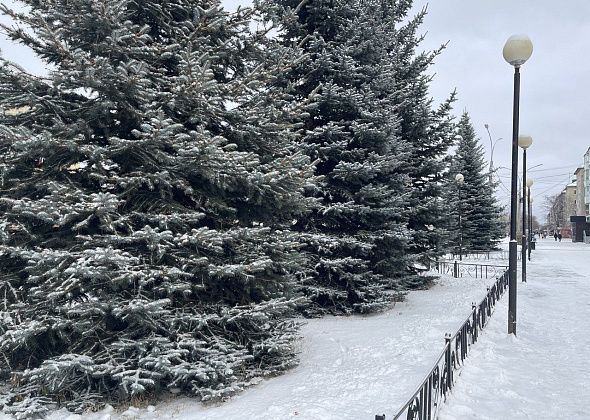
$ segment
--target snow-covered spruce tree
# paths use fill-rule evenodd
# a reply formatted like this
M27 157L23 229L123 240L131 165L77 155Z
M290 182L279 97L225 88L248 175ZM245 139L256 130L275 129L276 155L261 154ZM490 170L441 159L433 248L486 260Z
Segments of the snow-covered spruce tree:
M15 27L4 27L10 38L30 47L51 68L48 77L37 77L0 58L0 108L25 110L0 114L0 119L0 378L11 389L0 398L2 411L20 416L37 414L56 401L75 411L164 389L191 393L204 400L224 398L262 377L294 365L294 325L284 319L290 309L293 278L301 263L297 240L285 227L306 212L311 200L300 194L314 174L308 157L292 149L290 105L263 88L286 64L280 48L265 46L266 37L250 33L248 12L224 13L218 1L170 0L163 1L95 0L41 1L23 1L30 11L20 14L2 6L3 13L13 18Z
M400 117L400 129L399 134L409 146L408 168L411 181L411 195L407 209L408 215L408 230L413 234L408 249L409 257L427 266L438 256L444 253L443 247L446 230L447 213L444 198L444 176L449 164L447 156L450 147L454 141L454 118L451 113L456 94L452 93L448 99L438 106L434 105L429 92L429 87L432 77L428 72L436 57L440 54L444 47L434 51L417 53L416 51L424 37L417 34L427 12L423 9L400 29L395 41L395 64L397 68L395 103ZM411 287L422 287L430 278L419 276L408 277L407 284ZM407 15L412 4L411 0L394 1L401 14Z
M265 5L283 19L280 37L284 45L305 53L298 65L278 79L275 88L291 94L295 101L306 105L299 121L302 125L299 142L310 157L318 162L316 174L324 180L310 195L322 200L316 211L298 219L294 228L307 234L307 251L311 257L308 277L301 288L323 310L342 312L369 312L382 307L392 300L386 289L403 289L409 263L406 258L408 182L406 155L407 146L399 136L399 118L393 98L396 88L395 38L399 30L395 29L404 17L394 2L343 0L324 1L270 0Z
M489 183L489 178L484 158L483 148L479 143L467 112L461 116L456 128L458 142L456 150L452 158L451 168L448 182L449 186L447 190L448 196L447 202L451 210L449 217L449 245L454 252L458 252L459 240L459 211L461 214L461 232L464 251L473 250L478 251L495 249L498 241L504 236L502 217L502 208L498 205L494 195L495 186ZM464 176L464 182L460 185L455 181L455 177L459 172Z

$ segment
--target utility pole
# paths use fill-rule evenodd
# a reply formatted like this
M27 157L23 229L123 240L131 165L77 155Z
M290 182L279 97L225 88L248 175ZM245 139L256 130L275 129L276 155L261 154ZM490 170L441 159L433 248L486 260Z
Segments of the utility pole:
M492 178L494 170L493 163L493 155L495 147L498 141L502 140L502 138L499 138L492 142L492 138L489 129L489 125L486 123L484 126L488 134L489 139L490 143L490 151L489 172L489 184L492 185L493 178L492 180Z

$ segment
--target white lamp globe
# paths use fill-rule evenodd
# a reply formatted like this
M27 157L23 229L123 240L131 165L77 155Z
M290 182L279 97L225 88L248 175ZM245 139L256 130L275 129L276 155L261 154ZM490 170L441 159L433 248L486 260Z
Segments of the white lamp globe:
M527 187L531 188L534 182L532 178L527 178L526 183Z
M504 58L507 62L515 67L519 67L527 61L531 57L533 50L533 46L531 41L527 35L511 35L506 42L503 49L503 54Z
M518 140L518 146L522 148L522 149L526 149L530 146L532 145L533 141L532 137L528 135L519 135Z
M455 176L456 183L457 182L459 184L463 184L464 180L464 176L460 173Z

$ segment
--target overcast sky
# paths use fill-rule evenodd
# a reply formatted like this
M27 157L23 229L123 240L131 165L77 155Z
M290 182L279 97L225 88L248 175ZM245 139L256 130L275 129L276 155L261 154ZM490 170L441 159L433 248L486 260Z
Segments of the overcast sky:
M447 47L431 69L435 76L431 86L431 94L436 102L440 102L456 87L459 99L455 104L456 116L466 109L470 113L474 127L486 151L486 159L490 159L490 141L484 125L488 123L492 140L503 138L496 145L493 157L495 167L510 167L513 85L513 68L502 59L502 47L511 34L526 34L531 38L534 48L532 58L521 68L521 90L520 131L533 137L533 144L528 151L528 166L542 165L530 171L535 182L533 188L535 214L543 216L542 203L545 195L558 193L572 179L575 168L582 165L584 152L590 147L589 127L590 75L590 0L569 0L562 2L551 0L433 0L414 0L415 11L428 5L428 14L420 32L427 34L422 48L429 51L448 41ZM42 72L42 64L24 49L1 39L0 47L4 56L14 60L32 71ZM498 196L505 205L509 200L510 174L509 169L499 169L498 174L504 185L500 185ZM224 4L230 9L239 4L250 4L247 0L225 0Z
M533 144L527 151L527 166L542 165L531 170L535 213L543 216L542 204L544 195L558 193L572 179L575 168L582 165L583 155L590 146L589 126L590 72L590 0L570 0L562 2L551 0L436 0L429 3L423 30L426 36L423 46L429 50L449 40L447 48L437 60L433 68L435 75L431 91L435 100L440 101L454 87L458 90L459 99L455 107L457 114L465 109L471 114L473 124L487 153L486 158L490 158L490 141L484 125L488 123L492 139L503 138L496 145L493 158L495 167L510 167L511 153L513 82L513 68L504 61L501 51L506 40L511 34L526 34L531 38L534 48L532 57L521 69L520 132L533 136ZM510 170L501 169L497 172L506 187L510 188ZM509 193L501 184L498 195L506 204L509 200ZM417 9L426 5L428 1L414 1Z

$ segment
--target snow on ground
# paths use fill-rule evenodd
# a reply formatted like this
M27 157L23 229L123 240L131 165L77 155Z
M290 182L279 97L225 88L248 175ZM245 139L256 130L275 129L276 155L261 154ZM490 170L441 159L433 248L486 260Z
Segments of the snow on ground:
M374 419L376 413L391 413L404 403L430 369L443 348L445 332L455 332L471 312L471 303L482 299L486 292L486 286L493 283L495 279L483 279L442 277L430 290L409 292L406 301L396 304L391 310L377 315L345 317L328 317L308 321L302 328L301 361L298 367L281 376L267 380L220 405L205 407L193 399L181 397L140 409L132 408L121 414L109 409L80 416L68 414L64 409L49 415L47 420L107 420L137 418L145 420L166 419L193 420L284 420L288 419L317 420L335 419L344 420ZM0 419L7 419L0 414Z
M479 302L494 279L452 278L443 276L431 290L410 292L405 302L396 304L390 311L377 315L362 317L330 317L309 321L302 329L301 362L298 367L281 376L267 380L222 404L205 407L188 397L179 397L151 406L116 412L112 408L81 416L69 414L63 409L52 413L47 420L111 420L136 419L147 420L166 419L189 420L337 420L373 420L375 414L385 413L388 420L411 395L427 374L444 346L444 333L454 333L471 312L471 302ZM585 409L590 403L589 377L590 335L587 328L590 322L590 245L540 240L529 264L529 283L519 283L517 337L507 335L507 293L501 300L478 342L473 346L450 396L441 411L441 420L568 419L590 419L590 413ZM8 419L0 413L0 420Z
M517 337L507 335L507 295L500 303L479 341L473 346L465 367L453 390L452 395L442 407L440 420L456 420L479 419L495 420L508 419L533 419L538 420L561 419L590 419L590 327L590 244L562 242L547 239L537 241L537 246L527 267L527 283L518 283L517 324Z

